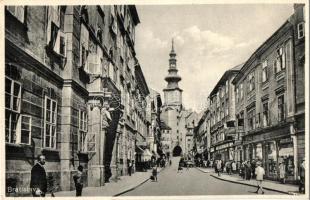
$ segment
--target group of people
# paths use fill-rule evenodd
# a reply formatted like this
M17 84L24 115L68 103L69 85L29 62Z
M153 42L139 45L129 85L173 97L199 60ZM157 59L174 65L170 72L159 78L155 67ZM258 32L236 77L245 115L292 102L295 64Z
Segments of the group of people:
M54 190L56 189L53 184L53 179L47 177L45 167L44 169L45 161L46 159L44 155L39 155L37 158L38 162L32 167L31 174L30 186L33 197L45 197L45 196L47 192L51 193L51 196L54 197ZM76 196L80 196L82 195L83 185L83 166L79 165L76 173L73 177L76 189ZM49 186L48 188L48 184L49 182Z
M238 164L234 161L230 161L224 162L221 160L214 160L216 161L211 161L211 166L213 166L215 170L215 171L220 177L222 172L226 171L229 175L233 173L237 173L237 169L239 168L239 174L243 179L247 180L256 179L258 187L257 191L255 192L258 193L260 189L263 195L264 191L262 186L263 178L265 174L265 171L262 165L261 161L252 160L252 162L248 161L242 162L241 165L237 166ZM299 170L299 177L298 175L299 183L299 192L304 194L305 190L305 162L303 159L301 163L298 172ZM286 174L286 167L284 163L279 163L279 176L281 183L285 184L287 175Z

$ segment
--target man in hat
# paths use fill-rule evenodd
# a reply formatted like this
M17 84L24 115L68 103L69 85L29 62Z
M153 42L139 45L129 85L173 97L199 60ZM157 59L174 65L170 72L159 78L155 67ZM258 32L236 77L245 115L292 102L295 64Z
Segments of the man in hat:
M260 161L256 163L257 167L256 166L255 172L257 183L258 184L256 193L258 194L259 190L263 191L262 192L262 194L264 194L263 185L262 187L263 181L263 176L265 175L265 171L263 167L261 167L261 163L262 164Z
M47 178L45 169L43 165L45 164L45 156L43 155L39 155L37 159L38 159L38 161L33 167L31 171L31 176L30 187L32 191L32 195L35 197L44 197L47 191Z

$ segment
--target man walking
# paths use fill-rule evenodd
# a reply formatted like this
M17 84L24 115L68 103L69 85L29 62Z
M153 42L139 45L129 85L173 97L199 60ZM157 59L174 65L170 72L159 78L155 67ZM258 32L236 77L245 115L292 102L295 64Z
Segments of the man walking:
M255 173L258 186L257 189L256 193L258 194L259 190L263 191L262 192L262 194L264 194L263 185L262 187L263 179L264 174L265 176L265 172L264 168L261 167L261 162L257 162L257 166L255 170Z
M31 171L31 177L30 186L32 193L33 197L45 197L45 195L47 191L47 180L45 168L43 166L45 163L45 156L43 155L39 155L37 159L38 159L38 161L33 167Z
M83 166L79 165L78 168L77 174L75 174L73 178L74 178L74 181L76 189L76 196L79 197L77 196L82 196L83 182L82 176L83 174Z

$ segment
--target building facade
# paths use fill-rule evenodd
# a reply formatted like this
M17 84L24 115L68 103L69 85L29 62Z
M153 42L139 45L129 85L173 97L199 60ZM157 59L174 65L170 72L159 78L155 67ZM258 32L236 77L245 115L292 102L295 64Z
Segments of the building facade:
M235 93L234 86L232 83L232 81L238 72L242 65L239 65L227 71L226 71L212 91L209 96L210 102L209 110L210 114L210 140L211 144L210 149L212 159L221 159L224 161L234 160L234 141L236 136L235 125Z
M266 176L271 179L277 180L279 177L279 163L285 164L285 173L289 181L296 181L298 176L298 168L305 155L304 134L304 89L305 85L304 78L304 12L304 5L296 5L294 6L295 12L278 30L259 47L245 63L239 73L234 80L236 91L236 114L238 135L242 137L242 146L240 159L245 160L250 160L254 159L261 160L266 171Z
M5 74L6 164L6 186L11 187L28 188L30 181L30 171L38 155L43 153L46 157L46 169L48 176L55 180L61 190L74 190L73 176L78 166L82 165L85 170L85 186L102 186L112 177L127 174L128 161L135 162L135 148L137 141L137 135L145 136L148 130L144 107L140 105L145 101L141 94L145 95L149 93L143 77L140 65L135 57L135 27L140 22L135 6L124 5L112 6L5 6ZM11 195L30 195L29 191Z

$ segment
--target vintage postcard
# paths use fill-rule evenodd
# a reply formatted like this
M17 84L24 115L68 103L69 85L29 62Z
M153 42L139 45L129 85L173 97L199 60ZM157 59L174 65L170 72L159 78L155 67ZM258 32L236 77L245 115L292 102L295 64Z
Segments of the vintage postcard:
M236 199L309 199L309 125L309 87L309 3L305 1L204 1L92 1L88 3L81 1L1 1L1 37L4 41L1 45L1 81L2 128L1 141L1 198L18 197L63 197L141 199Z

